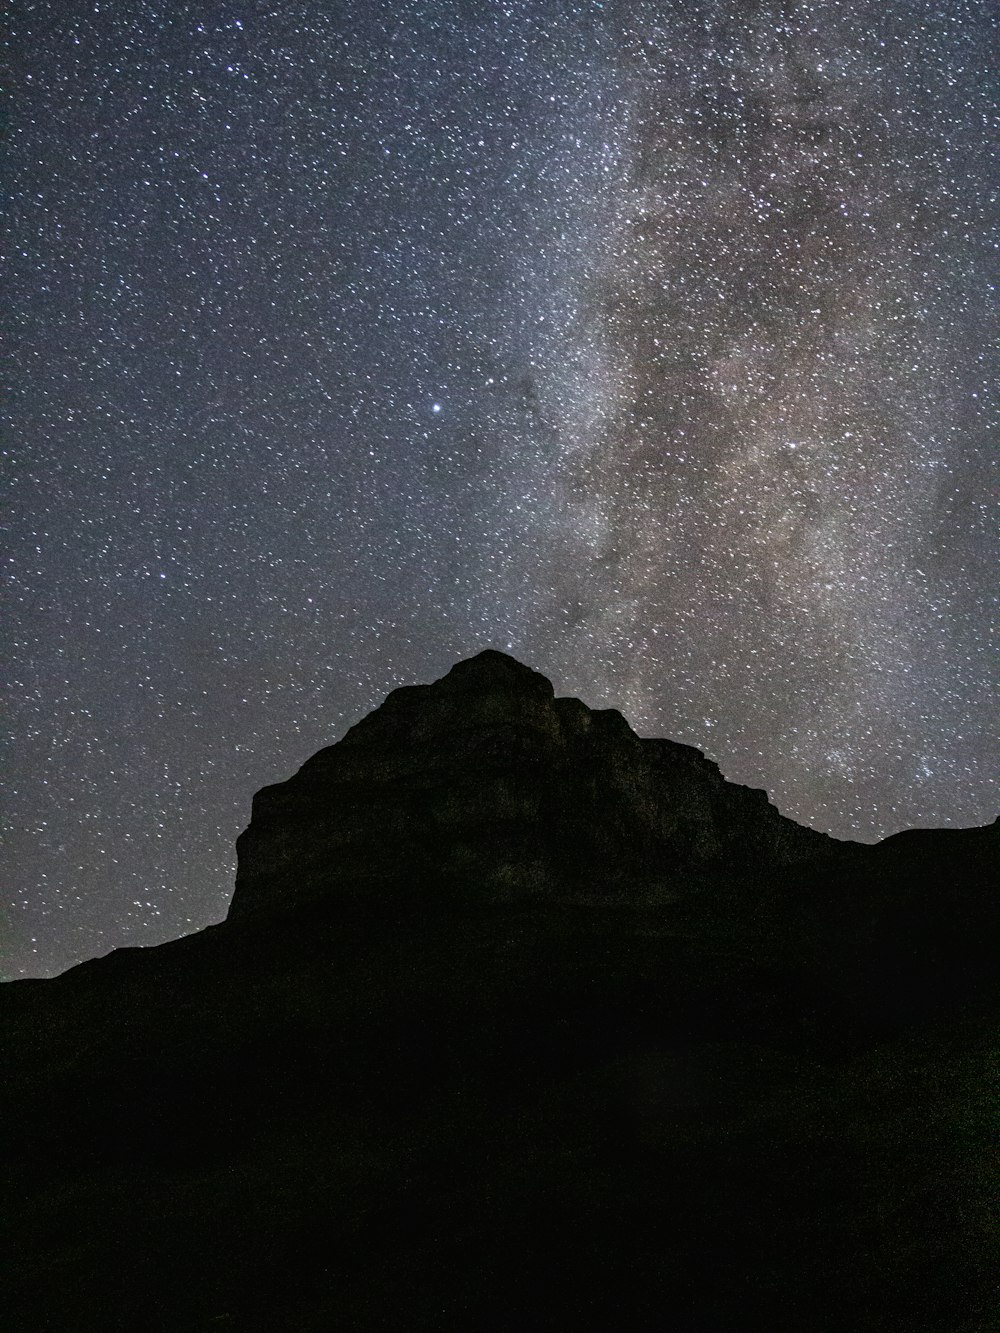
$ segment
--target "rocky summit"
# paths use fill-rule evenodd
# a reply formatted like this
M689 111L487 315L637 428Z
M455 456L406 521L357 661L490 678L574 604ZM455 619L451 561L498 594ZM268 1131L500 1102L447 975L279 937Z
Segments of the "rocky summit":
M458 664L437 683L404 688L288 780L260 791L239 844L236 890L226 923L157 948L121 950L50 980L2 986L3 1308L8 1327L31 1329L497 1330L650 1329L705 1333L751 1329L978 1333L990 1325L996 1250L989 1162L999 1006L995 978L997 828L904 832L873 847L834 840L785 819L762 794L732 784L695 748L636 736L619 713L556 697L546 678L492 650Z
M616 710L591 710L575 698L556 698L550 681L500 652L488 651L458 664L436 684L400 688L337 744L313 756L293 778L256 794L251 825L238 841L239 867L230 917L287 909L292 903L418 895L422 887L437 901L494 903L626 894L633 900L659 894L688 869L724 864L734 871L798 863L828 854L832 840L781 817L762 792L729 784L699 750L668 741L639 739Z

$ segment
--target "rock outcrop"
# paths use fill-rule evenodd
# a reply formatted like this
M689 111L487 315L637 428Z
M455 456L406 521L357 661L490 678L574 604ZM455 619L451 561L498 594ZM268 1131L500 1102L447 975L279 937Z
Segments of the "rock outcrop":
M545 678L492 651L460 664L436 684L399 690L341 741L256 797L227 922L160 948L120 951L48 981L10 983L0 989L3 1309L10 1328L31 1329L668 1329L976 1333L990 1324L995 1243L987 1162L992 1131L998 1000L995 976L997 828L903 833L874 847L836 841L796 825L688 746L637 737L619 715L555 697Z
M694 868L739 874L818 860L832 854L832 840L781 816L763 793L730 784L700 751L667 740L641 740L616 710L591 710L575 698L555 698L550 681L500 652L488 651L458 664L436 684L399 688L337 744L316 754L290 779L256 794L251 825L238 840L239 868L230 916L285 909L297 901L420 893L498 902L616 894L657 895Z

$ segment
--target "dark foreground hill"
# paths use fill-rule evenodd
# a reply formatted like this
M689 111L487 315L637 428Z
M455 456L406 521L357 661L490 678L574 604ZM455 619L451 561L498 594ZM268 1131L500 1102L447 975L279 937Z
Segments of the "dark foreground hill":
M873 847L839 842L795 825L687 746L637 738L617 712L592 712L508 657L485 652L431 685L402 690L289 781L259 793L240 845L236 894L226 923L159 948L120 951L48 981L10 983L0 991L3 1032L3 1325L12 1329L611 1330L982 1333L994 1317L995 1182L990 1159L998 1004L991 973L998 921L990 882L998 828L901 834Z

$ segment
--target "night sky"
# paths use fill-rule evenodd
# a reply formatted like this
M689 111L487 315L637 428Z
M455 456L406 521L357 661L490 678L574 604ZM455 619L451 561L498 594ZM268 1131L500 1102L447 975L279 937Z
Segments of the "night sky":
M699 745L736 781L767 788L783 813L841 836L872 840L907 826L986 823L995 813L989 631L997 561L989 499L995 219L988 150L996 127L989 76L997 24L981 0L751 0L205 3L14 3L3 323L10 349L4 452L10 519L5 629L10 670L3 976L46 975L122 944L155 944L222 918L233 886L235 845L257 787L283 779L401 684L430 680L488 645L511 652L593 706L618 706L638 731Z

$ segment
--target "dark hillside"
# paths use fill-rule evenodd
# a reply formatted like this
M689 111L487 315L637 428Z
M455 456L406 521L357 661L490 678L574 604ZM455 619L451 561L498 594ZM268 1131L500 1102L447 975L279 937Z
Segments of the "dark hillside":
M458 665L438 683L404 689L286 782L257 793L227 923L156 949L121 951L52 979L3 986L4 1275L0 1306L11 1329L658 1329L703 1333L748 1329L980 1333L990 1325L996 1255L990 1144L996 1093L996 828L903 833L874 847L836 841L783 819L762 794L732 785L695 749L636 737L619 714L556 698L545 678L492 651Z

